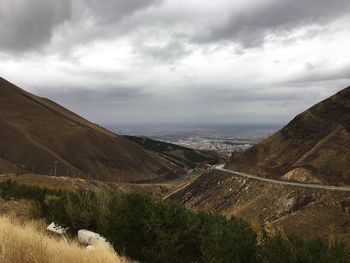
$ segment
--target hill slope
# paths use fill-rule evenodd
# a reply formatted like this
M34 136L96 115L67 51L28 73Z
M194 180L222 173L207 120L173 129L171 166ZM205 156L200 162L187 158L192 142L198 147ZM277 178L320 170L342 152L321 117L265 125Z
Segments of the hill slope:
M263 226L268 229L272 227L276 229L282 229L288 233L307 238L312 238L316 236L320 236L326 240L332 236L349 243L350 239L350 196L348 192L334 191L312 188L307 188L275 184L251 179L233 175L232 174L216 170L213 170L208 173L200 176L189 185L172 195L170 199L184 203L187 208L196 211L207 211L221 213L227 216L232 216L244 218L256 226Z
M226 165L228 169L243 171L262 176L278 178L301 181L313 181L334 184L350 184L350 86L327 99L319 103L297 116L287 125L282 129L260 143L259 143L243 153L238 155L234 155Z
M58 160L57 174L82 177L86 178L88 174L97 179L108 181L133 181L155 179L173 178L185 173L184 169L126 139L90 122L49 100L35 96L0 78L0 173L12 172L16 165L16 171L46 174L53 170L53 162Z
M182 167L187 168L194 168L202 164L206 164L207 163L211 164L215 164L219 163L221 156L215 152L192 149L170 143L154 140L146 137L142 137L123 135L124 138L137 143L147 150L151 151L160 155L166 159Z

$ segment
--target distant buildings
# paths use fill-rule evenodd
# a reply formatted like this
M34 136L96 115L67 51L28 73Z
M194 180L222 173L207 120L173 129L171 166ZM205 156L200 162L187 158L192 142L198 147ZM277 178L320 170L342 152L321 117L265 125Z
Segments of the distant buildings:
M190 148L204 150L210 150L228 153L231 152L239 152L244 151L252 146L257 141L248 140L244 140L225 138L210 138L194 137L185 138L168 140L167 142L183 146Z

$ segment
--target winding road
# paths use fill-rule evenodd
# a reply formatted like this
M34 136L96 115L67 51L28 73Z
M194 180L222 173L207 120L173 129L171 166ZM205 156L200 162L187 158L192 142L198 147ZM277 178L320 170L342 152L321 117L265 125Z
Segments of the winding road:
M310 188L319 189L332 190L337 191L350 192L350 186L341 186L325 185L315 184L301 183L285 181L278 180L266 178L254 175L252 175L247 173L230 170L224 168L224 164L220 164L222 165L217 165L214 169L225 172L230 173L234 175L252 179L271 183L275 184L291 186L298 187Z

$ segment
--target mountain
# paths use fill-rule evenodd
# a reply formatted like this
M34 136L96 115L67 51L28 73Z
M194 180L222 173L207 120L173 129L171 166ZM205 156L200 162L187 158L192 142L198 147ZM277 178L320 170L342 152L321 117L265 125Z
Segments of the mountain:
M251 179L214 169L199 176L190 184L171 195L169 198L184 203L190 210L218 212L228 216L242 217L250 221L253 226L262 227L268 230L282 229L286 232L309 238L317 236L330 240L336 238L345 242L350 242L350 197L349 192L336 191L285 185ZM242 153L233 154L226 164L226 168L281 180L290 180L334 184L350 184L350 87L349 87L310 108L296 117L286 126L271 136Z
M126 139L90 122L59 105L47 99L38 97L25 91L5 80L0 77L0 173L8 173L12 172L45 174L54 173L56 163L56 174L87 178L90 174L93 178L105 181L125 181L129 182L153 180L160 180L170 178L175 178L186 173L185 169L131 141Z
M271 136L241 154L232 155L230 161L226 164L226 168L239 171L243 171L262 176L290 180L322 183L329 184L350 184L350 86L334 95L310 108L294 118L289 124Z

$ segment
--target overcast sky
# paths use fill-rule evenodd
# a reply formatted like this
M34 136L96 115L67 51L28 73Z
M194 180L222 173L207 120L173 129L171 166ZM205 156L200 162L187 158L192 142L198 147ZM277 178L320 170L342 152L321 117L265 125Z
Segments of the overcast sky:
M301 111L350 84L350 0L247 0L243 1L223 0L58 0L0 0L0 75L23 88L38 95L47 97L98 123L143 122L216 122L249 123L285 123Z

